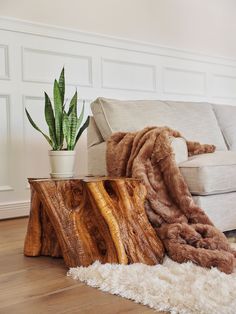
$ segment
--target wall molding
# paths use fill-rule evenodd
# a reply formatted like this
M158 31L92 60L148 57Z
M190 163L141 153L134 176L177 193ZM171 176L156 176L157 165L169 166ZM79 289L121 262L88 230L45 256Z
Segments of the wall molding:
M125 61L116 59L102 58L101 59L101 87L107 89L127 90L129 91L148 92L148 93L157 92L157 82L156 67L155 65L142 63ZM152 85L150 89L135 88L131 88L119 86L114 86L107 84L104 83L104 67L105 63L107 63L127 66L131 66L149 69L151 70L152 80Z
M216 73L212 73L213 80L216 79L223 79L228 80L232 82L234 82L236 88L236 75L232 75ZM236 98L236 89L232 88L234 92L235 89L235 95L231 95L224 93L220 95L221 94L214 94L213 97L215 98L222 99L226 99L235 100Z
M13 187L9 185L0 185L0 192L3 191L13 191Z
M200 96L205 97L207 93L207 81L206 72L201 71L193 70L182 68L176 67L164 66L162 69L162 76L163 88L163 92L164 94L183 95L196 96ZM166 81L165 74L169 71L175 72L177 73L197 75L202 77L203 81L203 91L201 92L196 92L194 93L186 91L187 92L178 92L170 90L169 91L166 85L167 79Z
M3 80L10 80L10 76L9 61L9 49L8 45L6 45L0 44L0 49L3 49L4 51L4 57L5 69L5 73L2 75L0 75L0 79ZM0 20L1 22L1 18Z
M232 67L236 67L236 59L228 57L208 55L203 53L190 51L171 47L158 45L148 42L141 41L95 33L91 33L71 28L67 28L58 26L17 19L9 17L0 16L0 29L8 31L34 35L35 36L40 36L66 40L100 46L145 53L152 55L167 56L180 59L221 65Z
M0 98L1 98L5 99L6 113L6 118L5 116L6 122L6 132L5 136L6 136L7 147L6 149L8 156L10 156L11 138L11 125L10 127L11 116L10 103L11 103L9 94L0 94ZM12 191L14 190L9 181L5 183L7 184L1 185L0 186L0 192L7 191ZM10 173L10 164L8 161L7 164L6 169L7 173L7 177L10 178L11 178Z
M30 206L30 202L28 201L19 201L21 202L16 202L0 203L0 220L3 219L13 218L17 217L28 216L29 214Z
M26 128L27 118L25 114L25 112L27 100L31 99L32 100L38 100L43 101L44 99L44 97L42 96L38 96L22 95L22 111L23 121L22 119L23 127L23 152L24 160L27 160L27 156L26 149L27 145L26 144ZM25 162L23 167L24 181L24 188L27 190L31 189L30 188L27 178L27 165Z
M92 57L90 56L86 56L82 55L65 53L56 51L38 49L26 47L22 47L22 81L26 82L37 83L41 83L52 84L51 80L46 80L44 79L27 77L26 72L25 74L26 53L29 52L36 53L44 55L48 55L66 57L77 59L82 59L87 60L88 64L88 83L72 82L67 82L67 85L71 86L75 86L79 84L82 87L93 87L92 68Z

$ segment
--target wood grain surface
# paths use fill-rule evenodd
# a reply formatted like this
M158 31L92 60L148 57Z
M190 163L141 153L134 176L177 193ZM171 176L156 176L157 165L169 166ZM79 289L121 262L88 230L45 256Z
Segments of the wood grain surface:
M141 262L149 265L153 265L163 262L164 250L162 244L148 220L144 205L146 194L146 188L137 180L121 178L117 179L107 178L91 178L87 180L76 179L58 180L29 180L31 188L31 210L24 251L26 256L33 256L46 255L56 257L62 255L67 266L72 267L80 265L87 266L98 260L103 263L120 263L124 264Z

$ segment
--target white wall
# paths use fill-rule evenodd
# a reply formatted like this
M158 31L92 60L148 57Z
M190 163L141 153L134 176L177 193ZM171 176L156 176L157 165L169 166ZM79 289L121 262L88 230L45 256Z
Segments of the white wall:
M21 19L73 28L93 32L129 38L158 44L180 49L184 49L207 54L236 58L236 42L233 37L236 33L236 0L49 0L0 0L0 14L6 16L10 16Z
M51 96L53 79L58 76L61 68L65 64L67 80L67 95L69 99L77 86L81 100L85 99L89 113L89 103L98 96L126 99L165 99L203 101L218 103L236 104L236 61L226 58L208 56L176 49L181 42L182 47L206 52L207 45L216 46L217 41L205 43L205 48L198 49L195 43L199 38L192 38L187 47L176 36L174 42L171 32L180 33L184 23L179 22L179 29L173 21L173 27L163 28L163 33L158 29L153 28L156 24L148 18L156 5L154 1L126 1L126 11L130 12L136 2L140 5L137 15L132 14L129 20L123 13L125 8L113 6L113 11L117 14L117 18L105 18L106 13L101 13L100 6L96 6L90 16L88 5L87 10L88 20L81 16L90 1L83 2L83 10L70 12L70 19L65 13L62 20L62 12L68 11L60 5L57 16L54 12L50 0L47 4L49 13L43 15L39 5L45 4L44 0L34 5L25 7L26 0L18 1L0 1L1 13L43 22L78 27L88 30L137 39L142 39L169 45L173 45L174 49L162 47L158 45L119 39L114 37L101 36L86 33L73 29L58 28L39 24L0 18L0 219L29 213L29 189L26 177L44 177L49 175L49 167L47 155L48 147L41 135L32 129L25 117L24 108L27 107L41 127L45 128L43 117L43 90L47 91ZM78 144L77 174L86 174L87 170L86 133ZM162 9L171 1L166 0L162 2ZM218 47L217 54L227 55ZM220 1L214 0L215 6L219 7ZM122 26L118 27L118 20L123 20ZM228 49L228 55L232 54L234 49ZM169 32L169 37L162 35ZM167 24L171 25L173 19ZM73 1L67 0L66 4ZM99 2L105 4L105 0ZM169 38L169 42L163 41ZM184 2L179 0L179 4Z

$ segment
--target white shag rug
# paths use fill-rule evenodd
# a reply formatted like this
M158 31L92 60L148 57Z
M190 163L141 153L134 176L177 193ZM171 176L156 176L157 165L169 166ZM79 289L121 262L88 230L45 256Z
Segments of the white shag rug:
M99 289L134 301L148 306L156 310L169 312L173 314L236 314L236 271L230 275L226 275L215 268L207 269L197 266L191 262L179 264L166 257L163 265L150 266L138 263L129 265L107 264L101 264L97 262L88 267L83 267L71 268L68 272L68 276L86 283L90 286L99 288Z

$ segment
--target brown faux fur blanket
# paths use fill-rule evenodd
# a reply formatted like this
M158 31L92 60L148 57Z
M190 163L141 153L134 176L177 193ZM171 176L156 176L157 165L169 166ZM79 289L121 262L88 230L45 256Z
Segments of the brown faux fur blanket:
M147 188L147 196L145 206L148 217L150 221L164 245L167 254L175 261L182 263L187 261L191 261L204 267L218 267L218 269L226 273L232 273L235 263L236 252L231 249L224 234L216 228L201 208L195 204L182 175L175 161L175 157L171 144L170 137L182 137L180 133L167 127L148 127L139 132L131 133L127 133L119 132L112 135L107 143L107 170L109 176L123 176L136 178L141 180ZM214 152L215 148L213 145L203 145L199 143L186 141L189 156L204 153Z

